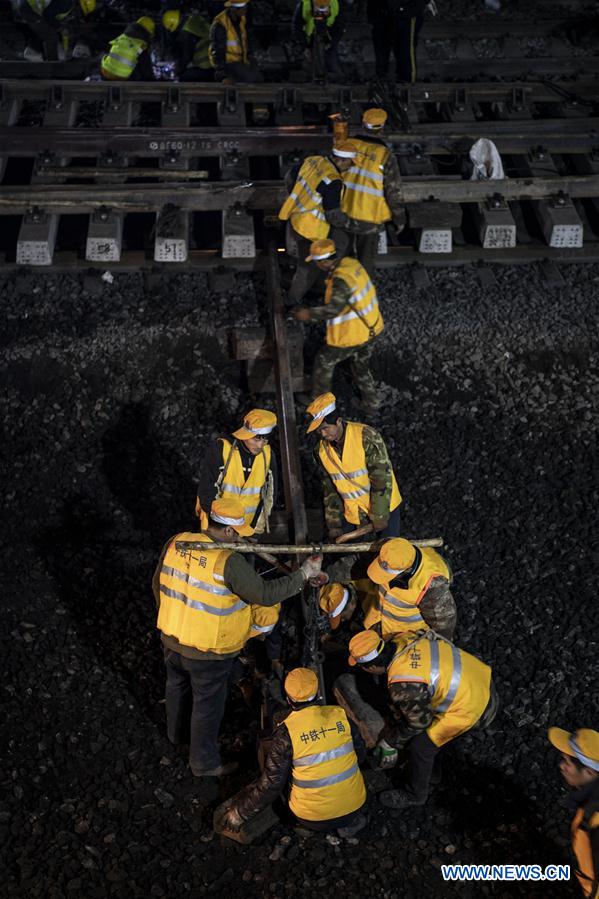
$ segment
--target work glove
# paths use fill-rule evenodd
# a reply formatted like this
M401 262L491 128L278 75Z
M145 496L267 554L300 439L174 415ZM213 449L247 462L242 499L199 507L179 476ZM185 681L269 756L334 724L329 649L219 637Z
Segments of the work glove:
M393 767L396 765L398 758L398 750L392 747L383 739L380 739L373 753L377 769L388 769Z
M310 320L310 310L306 307L298 307L297 309L293 310L292 314L296 321L306 322Z
M329 582L329 577L326 573L321 571L314 577L310 578L310 584L315 587L321 587L325 585Z
M382 518L372 518L372 524L375 532L380 532L385 530L388 525L388 517Z
M239 831L244 822L236 808L232 806L226 810L221 819L220 824L222 827L233 832Z
M323 558L322 555L309 556L302 564L300 568L303 574L305 582L317 576L320 572Z

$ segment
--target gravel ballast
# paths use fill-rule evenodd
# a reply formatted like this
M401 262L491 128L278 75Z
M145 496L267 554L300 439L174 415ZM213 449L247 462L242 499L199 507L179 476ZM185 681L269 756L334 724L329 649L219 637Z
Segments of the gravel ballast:
M31 897L194 897L238 892L244 896L303 897L337 888L347 897L576 897L576 883L443 884L439 865L448 862L567 864L569 814L554 752L545 739L548 725L597 728L597 550L592 538L597 506L598 305L599 266L561 266L562 287L545 287L540 267L493 268L496 285L482 288L474 269L433 269L428 289L417 292L406 270L381 271L377 282L386 325L372 363L385 402L375 423L387 440L404 497L403 530L410 536L443 536L454 572L458 619L456 642L491 663L503 706L490 734L468 734L447 750L442 781L423 809L389 813L371 796L368 828L356 844L299 836L283 822L254 847L240 847L211 837L212 809L255 774L254 725L236 692L231 697L224 726L225 754L241 760L241 773L215 789L195 780L165 736L162 664L150 580L160 548L170 535L193 526L194 478L206 441L258 400L245 395L242 368L228 356L228 328L265 323L264 281L238 274L235 291L211 294L203 275L116 275L111 285L94 276L20 274L0 279L3 354L0 369L5 495L2 522L4 713L0 832L7 871L0 881L0 895ZM319 492L304 436L307 505L316 506ZM352 410L348 383L341 372L336 385L349 417L364 418ZM309 358L323 332L312 326L305 330ZM369 773L371 791L380 789L380 774Z

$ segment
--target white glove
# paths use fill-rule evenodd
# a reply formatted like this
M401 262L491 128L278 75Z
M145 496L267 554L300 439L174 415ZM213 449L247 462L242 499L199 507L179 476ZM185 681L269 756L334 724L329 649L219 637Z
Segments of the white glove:
M379 769L386 769L394 767L396 765L398 757L398 750L392 747L382 738L375 747L374 754Z
M314 555L308 557L302 564L300 568L306 581L318 575L321 570L322 560L323 559L322 555Z
M437 16L438 14L438 9L435 0L429 0L429 2L426 7L426 9L430 12L432 16Z
M77 42L74 47L72 53L72 58L75 59L91 58L91 54L89 46L81 42Z

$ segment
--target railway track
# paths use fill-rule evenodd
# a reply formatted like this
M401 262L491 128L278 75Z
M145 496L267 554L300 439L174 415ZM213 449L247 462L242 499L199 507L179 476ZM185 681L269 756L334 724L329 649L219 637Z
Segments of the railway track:
M404 177L404 199L410 214L410 227L400 239L390 232L380 244L379 264L465 264L473 262L594 261L599 257L599 120L595 80L575 82L445 83L391 88L383 86L269 85L232 87L159 83L111 86L103 83L1 81L0 86L0 167L1 269L23 264L63 267L140 267L164 264L211 269L224 265L241 270L267 266L267 239L284 195L282 177L288 166L310 153L326 151L330 145L329 115L341 111L350 122L350 134L358 130L362 109L376 101L390 110L390 140ZM508 178L500 182L471 182L467 170L469 148L481 136L492 138L501 153ZM285 244L281 225L276 233L279 251Z

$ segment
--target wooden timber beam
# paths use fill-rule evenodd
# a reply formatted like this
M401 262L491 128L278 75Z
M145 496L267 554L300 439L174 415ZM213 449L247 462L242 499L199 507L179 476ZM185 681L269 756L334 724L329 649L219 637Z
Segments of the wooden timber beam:
M31 185L0 188L0 215L22 214L37 207L46 211L63 214L89 213L102 207L127 212L158 211L169 203L187 211L215 211L227 209L237 204L251 210L277 210L287 196L282 182L232 183L205 183L200 187L193 184L145 185ZM402 180L402 199L407 205L435 200L452 203L482 202L498 194L505 200L534 200L553 197L562 193L574 198L588 198L599 197L599 175L549 178L522 178L497 181L476 181Z

